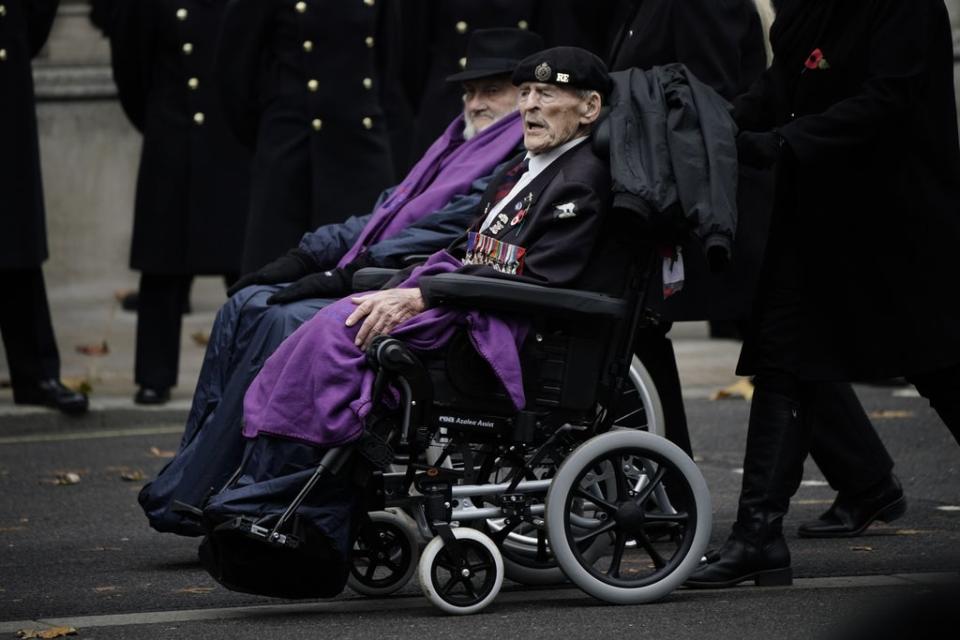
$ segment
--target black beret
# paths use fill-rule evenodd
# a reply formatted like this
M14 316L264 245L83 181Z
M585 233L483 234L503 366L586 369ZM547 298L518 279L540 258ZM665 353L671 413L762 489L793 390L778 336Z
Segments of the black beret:
M612 88L612 83L605 63L594 54L584 49L574 47L564 46L547 49L527 57L521 61L513 73L512 81L515 86L527 82L537 82L582 89L594 90L606 96Z

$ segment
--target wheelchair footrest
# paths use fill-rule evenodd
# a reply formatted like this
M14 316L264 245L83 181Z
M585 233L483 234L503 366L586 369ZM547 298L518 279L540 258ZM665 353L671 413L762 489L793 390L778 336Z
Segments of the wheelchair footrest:
M240 516L220 524L214 530L218 532L235 531L251 539L275 546L295 549L301 545L298 537L273 531L273 527L266 527L258 524L256 520L246 517Z
M365 458L377 469L384 470L393 462L394 456L393 450L387 441L379 435L371 431L365 431L358 444L360 454Z

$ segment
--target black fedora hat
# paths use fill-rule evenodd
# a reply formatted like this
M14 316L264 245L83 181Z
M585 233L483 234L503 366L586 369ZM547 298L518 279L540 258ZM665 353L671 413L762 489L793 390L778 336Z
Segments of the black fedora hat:
M515 28L492 28L490 29L478 29L471 34L467 44L466 63L463 70L446 78L447 82L459 82L504 74L511 74L522 59L544 48L544 42L539 35L531 31Z

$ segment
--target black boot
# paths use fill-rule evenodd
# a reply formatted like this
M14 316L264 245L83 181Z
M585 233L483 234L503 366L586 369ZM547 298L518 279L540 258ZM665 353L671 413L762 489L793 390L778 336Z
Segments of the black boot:
M801 421L799 405L794 399L758 386L753 396L744 463L744 473L737 518L731 536L721 549L707 554L706 562L698 568L685 584L694 588L714 588L729 587L751 579L759 586L790 585L792 581L790 554L782 534L782 520L788 509L790 498L796 490L802 477L802 466L807 450L807 431Z

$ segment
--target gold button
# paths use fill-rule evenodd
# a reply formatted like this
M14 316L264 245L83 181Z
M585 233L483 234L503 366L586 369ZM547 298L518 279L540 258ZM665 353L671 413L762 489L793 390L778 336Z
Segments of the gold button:
M193 90L197 89L199 85L199 79L196 77L192 77L190 78L189 78L187 83L189 88Z
M310 79L307 84L308 90L312 92L316 92L318 90L319 86L319 82L315 79Z
M306 12L307 6L306 2L301 1L296 3L295 8L297 12L302 14Z
M318 118L314 118L311 123L312 127L315 131L320 131L322 128L322 120Z
M5 5L0 4L0 17L4 17L6 14L6 9Z
M372 48L374 45L374 38L371 36L369 36L365 38L365 43L368 48Z
M463 34L467 32L468 28L468 24L464 21L458 21L455 26L457 33Z
M364 4L368 6L372 6L375 4L375 0L363 0Z
M204 124L205 118L205 116L203 112L198 112L194 114L193 118L194 122L198 125L200 125Z
M527 30L529 26L528 22L525 20L520 20L517 24L518 28L522 30Z
M362 121L364 128L368 130L372 129L373 125L373 120L369 117L364 117Z
M467 62L467 57L463 57L459 59L458 63L461 69L465 69Z
M188 13L187 9L183 8L179 8L176 12L176 16L178 20L183 21L187 19Z
M7 58L7 50L5 49L0 49L0 61L5 61Z
M193 47L192 43L188 42L187 42L182 45L182 50L184 54L189 55L193 52Z
M311 52L313 49L313 42L310 40L305 40L302 45L304 51L307 52Z
M368 90L372 89L373 83L372 79L368 77L364 77L362 81L363 87Z

